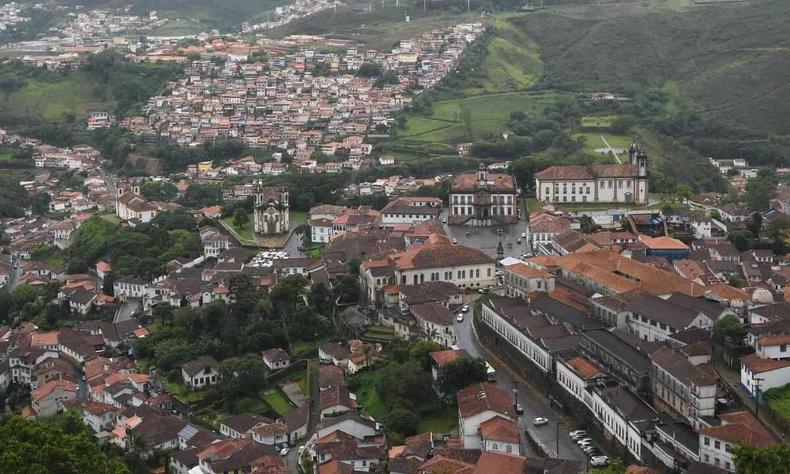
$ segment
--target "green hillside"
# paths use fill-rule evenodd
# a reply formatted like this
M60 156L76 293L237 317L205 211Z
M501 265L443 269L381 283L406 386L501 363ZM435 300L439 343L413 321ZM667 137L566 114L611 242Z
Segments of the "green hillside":
M785 119L790 113L790 83L790 27L786 0L767 0L734 4L716 4L676 10L642 10L624 7L588 8L589 15L580 15L580 8L544 11L510 20L539 46L545 69L541 82L541 87L574 91L614 91L632 95L649 87L662 87L671 82L683 98L694 102L701 114L713 114L731 127L758 134L788 133Z

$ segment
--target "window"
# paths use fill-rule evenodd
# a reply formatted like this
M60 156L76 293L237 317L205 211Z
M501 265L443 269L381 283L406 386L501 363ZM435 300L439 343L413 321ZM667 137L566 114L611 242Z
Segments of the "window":
M787 344L784 344L780 345L780 352L786 352L787 348Z
M716 440L714 444L715 449L720 449L721 445L720 441Z
M725 462L725 468L728 470L732 469L731 468L731 466L730 462L726 461Z
M512 451L512 445L508 444L506 447L506 451L507 453L511 453Z
M497 450L498 448L498 443L493 443L492 448L494 449L492 450Z
M729 453L731 452L731 445L729 444L725 444L725 451Z

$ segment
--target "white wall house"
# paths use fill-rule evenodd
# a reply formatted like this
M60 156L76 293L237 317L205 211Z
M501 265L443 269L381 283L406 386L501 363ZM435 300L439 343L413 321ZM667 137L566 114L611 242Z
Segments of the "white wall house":
M465 449L481 449L483 444L480 433L481 424L495 417L501 417L507 420L514 421L514 416L512 404L509 394L506 390L487 383L479 383L466 388L457 393L459 416L459 435Z
M751 354L741 359L741 384L752 396L756 396L758 387L761 394L770 389L784 386L790 382L790 359L777 360L762 358L755 354Z
M219 365L213 357L209 356L202 356L197 359L187 363L182 366L182 378L186 386L194 389L215 384L219 382Z
M547 373L552 370L552 355L536 341L533 340L516 327L509 321L500 315L492 308L486 304L482 304L482 321L507 341L542 371Z

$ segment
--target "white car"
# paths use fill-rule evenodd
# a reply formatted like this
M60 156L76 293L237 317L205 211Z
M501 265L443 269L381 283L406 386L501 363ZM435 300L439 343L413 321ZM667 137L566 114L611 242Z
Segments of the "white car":
M290 449L288 446L284 447L279 451L280 456L285 456L289 453Z
M469 311L469 306L465 304L465 306L464 304L461 310L464 314L465 313Z
M588 433L584 430L574 430L576 431L572 431L569 433L569 437L573 438L584 435L585 437L587 434Z
M456 318L456 321L459 322L463 322L464 318L464 317L463 313L459 313Z
M605 466L609 464L609 459L607 456L603 455L601 456L593 456L590 461L590 465L598 467L599 466Z
M543 417L536 417L533 421L534 426L541 426L545 425L549 423L549 420Z

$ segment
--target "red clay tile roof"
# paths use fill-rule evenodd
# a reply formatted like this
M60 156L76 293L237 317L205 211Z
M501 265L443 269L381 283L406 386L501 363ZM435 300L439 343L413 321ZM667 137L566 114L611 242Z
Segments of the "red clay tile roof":
M516 426L515 422L499 416L495 416L485 421L480 424L480 431L481 437L488 440L505 442L508 443L519 443L520 439L518 427Z
M515 182L512 176L507 174L487 173L486 180L488 184L480 186L478 182L478 178L477 173L466 173L453 176L450 192L473 192L479 190L484 190L515 193Z
M755 353L748 355L741 358L741 362L753 373L761 373L778 369L790 366L790 360L787 359L783 360L777 360L761 358L760 356Z
M574 370L578 375L584 379L590 379L598 375L603 373L602 369L596 364L583 357L574 357L567 360L567 362Z
M717 426L701 429L700 433L704 435L736 444L743 444L758 447L764 447L778 444L778 441L767 430L764 426L749 413L741 411L735 413L720 415L721 419L728 423Z
M402 271L409 270L482 264L489 264L495 261L482 250L461 245L454 245L443 241L419 245L414 245L407 250L393 257L396 264L396 269Z
M600 178L632 178L637 176L637 165L626 164L628 165L593 165L589 166L575 165L564 165L552 166L535 174L535 177L540 180L592 180Z
M456 394L458 403L459 412L461 416L465 418L491 410L507 417L512 417L514 411L511 399L508 391L490 384L478 383L461 390Z
M441 367L448 363L452 362L464 356L468 356L468 354L465 350L461 349L459 350L448 350L434 351L429 354L431 358L438 367Z
M526 462L526 458L521 456L490 451L484 451L481 455L472 474L511 474L524 472Z

